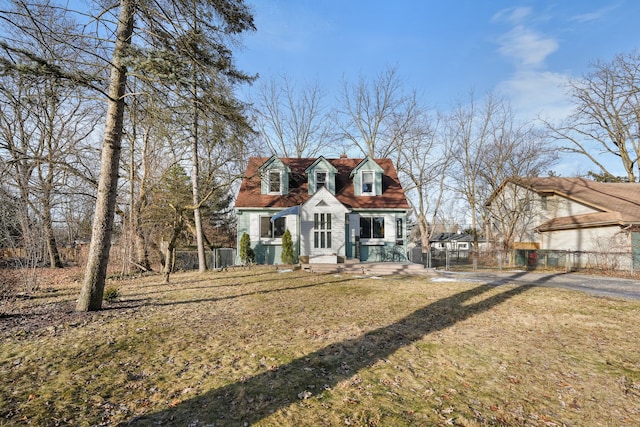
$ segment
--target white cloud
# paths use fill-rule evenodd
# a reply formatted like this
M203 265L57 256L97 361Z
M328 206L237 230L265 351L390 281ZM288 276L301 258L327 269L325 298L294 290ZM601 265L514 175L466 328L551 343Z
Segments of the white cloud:
M572 107L566 85L570 76L566 74L546 71L526 70L518 70L507 79L497 85L496 91L510 99L512 105L524 119L532 120L538 117L554 122L564 118L570 114Z
M590 22L598 20L602 18L610 12L616 9L621 5L618 4L615 4L605 7L593 12L576 15L569 20L583 23L584 22Z
M512 105L524 119L531 120L540 116L553 121L564 118L570 113L571 107L566 91L566 84L569 78L567 74L545 70L547 57L560 49L558 41L552 36L540 32L533 27L532 22L536 21L530 8L514 8L501 11L493 17L493 21L499 23L507 23L509 27L503 34L496 38L499 53L514 64L514 69L510 76L497 85L496 91L511 100Z
M504 56L516 62L516 67L540 67L544 65L545 59L559 48L558 42L554 39L550 37L546 37L523 25L518 25L497 39L500 45L499 52Z
M493 16L492 21L495 22L505 22L513 24L517 24L521 22L532 13L532 9L529 7L519 7L515 8L510 8L504 9L498 12Z

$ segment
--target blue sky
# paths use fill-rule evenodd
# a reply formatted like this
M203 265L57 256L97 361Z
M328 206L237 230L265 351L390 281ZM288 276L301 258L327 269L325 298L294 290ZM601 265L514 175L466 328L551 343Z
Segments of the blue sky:
M589 64L596 60L610 61L616 53L629 52L640 47L638 20L640 16L640 0L605 1L583 0L530 1L484 0L437 1L429 0L246 0L253 9L257 31L242 38L244 48L235 52L239 67L248 73L258 73L263 80L286 73L298 85L316 81L328 94L327 101L331 104L344 79L353 83L361 76L372 79L390 67L396 67L406 90L417 90L427 105L445 111L458 100L464 101L472 90L478 98L491 90L506 97L524 118L540 116L557 120L567 113L569 106L564 85L568 79L589 72ZM578 165L579 161L567 159L562 167L569 173L587 171Z

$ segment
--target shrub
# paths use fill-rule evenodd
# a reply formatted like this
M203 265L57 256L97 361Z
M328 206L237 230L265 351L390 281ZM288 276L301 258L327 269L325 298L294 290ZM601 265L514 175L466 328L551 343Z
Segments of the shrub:
M255 254L251 246L250 236L244 232L240 240L239 249L239 255L240 259L243 264L249 264L254 262L255 258Z
M284 264L292 264L294 260L294 255L292 237L290 232L287 228L282 237L282 250L281 259Z
M108 302L111 303L117 300L120 296L120 292L118 287L114 286L108 286L105 290L104 292L103 299Z

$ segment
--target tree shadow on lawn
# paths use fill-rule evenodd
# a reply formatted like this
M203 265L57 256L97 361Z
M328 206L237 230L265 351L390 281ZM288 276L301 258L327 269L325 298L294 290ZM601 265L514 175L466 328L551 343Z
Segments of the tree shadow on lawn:
M343 282L350 282L356 279L351 278L341 278L335 280L321 281L314 283L281 287L277 288L259 289L254 291L237 294L218 296L214 296L207 298L191 299L185 300L164 302L160 301L152 301L144 305L161 306L169 306L209 302L213 302L229 300L257 295L276 293L284 291L295 291L320 286L337 284Z
M306 398L320 394L377 362L385 359L398 350L422 339L427 335L450 327L457 323L489 310L503 302L551 279L551 274L529 284L520 285L477 302L467 303L470 299L480 296L506 282L503 277L498 283L490 282L437 301L417 310L396 323L368 332L358 337L333 344L276 368L232 384L212 390L159 412L136 417L119 425L170 425L175 421L197 420L222 425L249 425L267 417L278 410ZM525 273L517 273L511 277L515 279Z
M286 281L287 276L280 276L268 279L259 278L260 274L255 276L246 276L258 279L251 281L239 281L232 283L215 283L216 280L225 279L234 279L245 276L234 276L226 278L210 277L194 280L177 281L169 283L160 283L138 287L134 283L131 287L136 290L153 289L153 294L159 294L169 292L173 292L196 291L204 289L231 288L239 286L258 285L269 282L282 281ZM133 293L126 295L131 297L148 295L150 292L141 292L137 293ZM204 283L200 286L182 287L181 286L193 283ZM273 272L268 273L273 275Z

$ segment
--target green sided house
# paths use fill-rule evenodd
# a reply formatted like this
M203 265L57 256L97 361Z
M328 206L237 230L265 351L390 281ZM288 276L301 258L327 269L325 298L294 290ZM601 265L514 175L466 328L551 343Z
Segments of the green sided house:
M280 158L273 156L269 158L254 157L250 159L235 205L238 220L237 233L238 246L243 233L248 233L257 264L279 264L281 260L283 233L288 229L292 236L296 258L303 263L337 263L353 260L364 262L406 262L406 220L409 206L392 162L388 159L318 158Z

